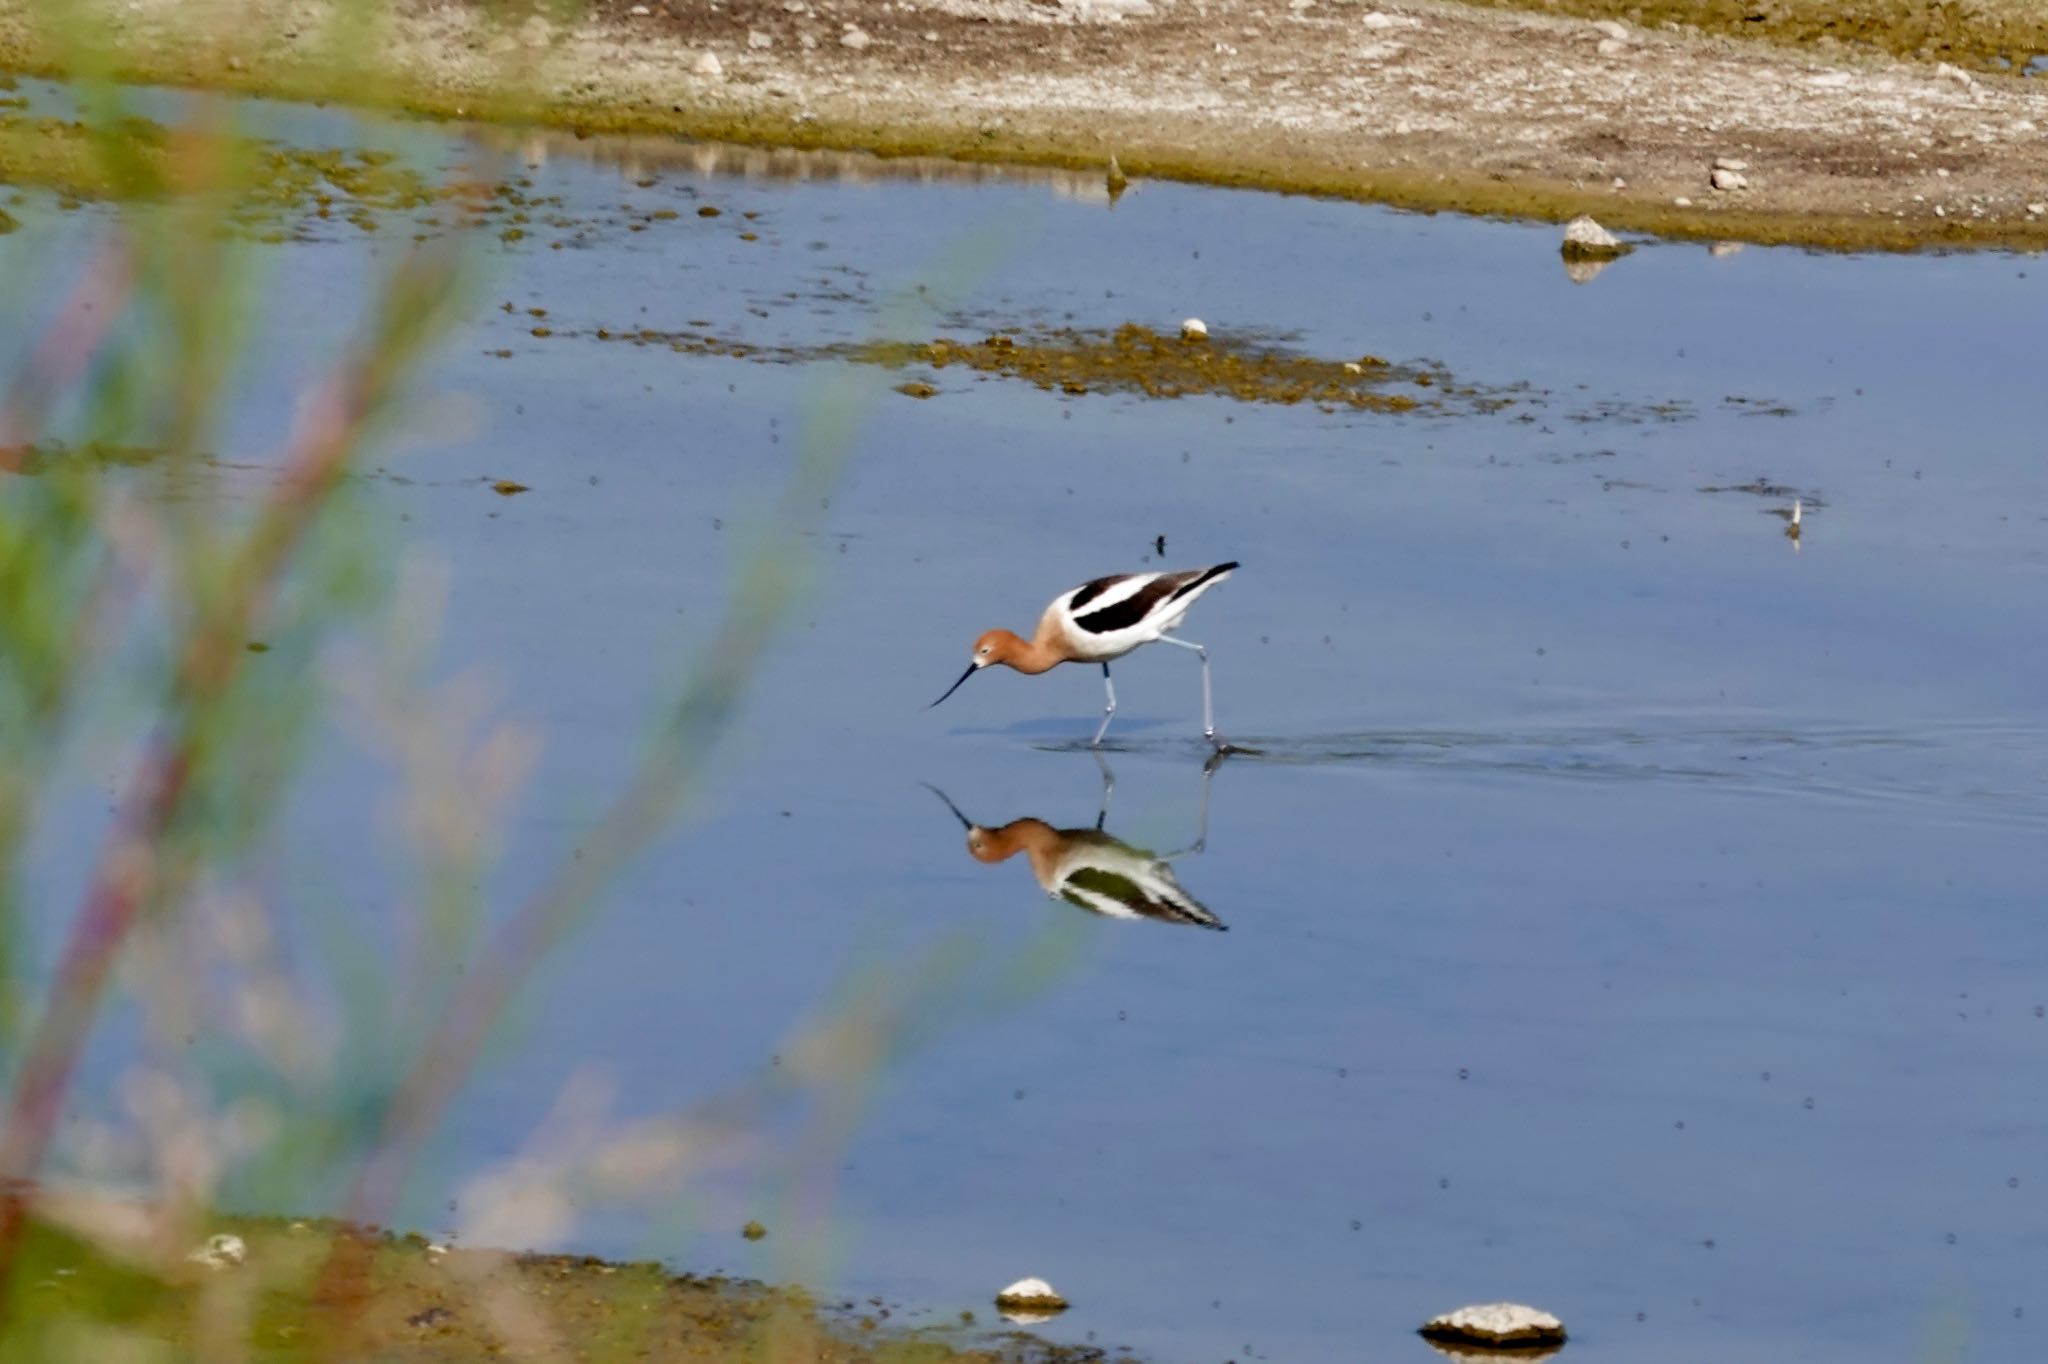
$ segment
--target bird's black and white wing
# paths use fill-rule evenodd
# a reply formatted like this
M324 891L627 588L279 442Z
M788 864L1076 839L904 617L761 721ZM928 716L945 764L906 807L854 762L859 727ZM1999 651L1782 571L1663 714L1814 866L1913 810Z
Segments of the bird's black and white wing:
M1110 918L1146 919L1224 931L1226 924L1179 886L1169 863L1105 835L1079 836L1072 840L1048 889L1056 897L1088 912Z
M1085 656L1110 658L1155 639L1174 626L1201 594L1239 566L1234 562L1193 570L1114 575L1089 582L1056 599L1047 609L1069 641Z

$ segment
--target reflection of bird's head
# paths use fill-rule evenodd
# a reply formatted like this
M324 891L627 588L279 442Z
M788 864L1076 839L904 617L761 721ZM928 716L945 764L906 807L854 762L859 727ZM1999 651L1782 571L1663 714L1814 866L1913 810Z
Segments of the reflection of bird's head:
M1058 842L1059 833L1043 821L1033 818L1022 818L996 829L970 825L967 840L968 852L978 861L988 864L1000 862L1031 846L1049 847Z
M967 852L979 862L994 863L1005 860L1036 841L1057 838L1056 832L1042 821L1028 818L1014 821L1000 828L992 829L981 826L971 820L937 787L924 783L948 808L965 829Z

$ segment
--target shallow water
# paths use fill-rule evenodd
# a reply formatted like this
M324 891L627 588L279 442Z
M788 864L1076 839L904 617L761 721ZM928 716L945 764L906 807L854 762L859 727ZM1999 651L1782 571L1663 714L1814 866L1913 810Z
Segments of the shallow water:
M1578 1361L1914 1359L1961 1329L1968 1359L2012 1356L2037 1334L2048 1173L2042 848L2048 831L2048 482L2037 399L2045 294L2039 264L2011 256L1860 258L1648 244L1584 286L1565 278L1552 230L1144 183L1111 208L1075 177L886 175L860 162L777 163L558 141L529 173L576 212L677 208L678 218L567 249L495 244L489 298L548 318L486 307L433 373L414 433L366 487L379 532L448 566L444 669L480 669L549 746L508 842L508 888L574 840L642 736L644 707L711 627L748 520L785 476L802 406L841 373L873 393L814 545L815 587L756 688L696 820L637 865L606 914L550 967L507 1044L463 1097L435 1166L454 1175L516 1151L571 1077L595 1066L628 1114L660 1112L752 1071L852 967L965 945L984 976L1051 949L1066 966L1023 996L952 1011L894 1064L837 1170L833 1290L981 1313L997 1285L1042 1273L1078 1304L1044 1332L1182 1359L1429 1358L1407 1332L1438 1309L1506 1296L1558 1312ZM1242 559L1183 629L1213 653L1219 726L1244 747L1209 778L1207 840L1174 874L1230 931L1094 919L1045 895L1022 860L980 866L930 782L977 822L1094 826L1104 783L1086 747L1102 698L1092 670L982 677L928 713L983 628L1026 629L1055 590L1147 562L1161 534L1169 567ZM778 365L596 340L591 332L695 327L758 345L972 334L1026 324L1172 327L1193 313L1217 334L1280 334L1309 354L1439 360L1464 381L1533 390L1495 416L1403 417L1229 401L1060 393L945 370L927 402L889 391L907 375L832 361ZM405 242L338 234L265 251L276 307L221 458L253 489L320 351L350 325L360 282ZM1194 660L1163 648L1120 662L1107 833L1158 850L1195 841L1205 783ZM291 818L292 911L383 919L381 779L335 738ZM709 1195L695 1236L613 1213L585 1222L578 1246L775 1273L782 1248L739 1243L734 1195ZM105 210L61 214L32 194L0 252L74 255ZM54 828L49 866L90 821Z

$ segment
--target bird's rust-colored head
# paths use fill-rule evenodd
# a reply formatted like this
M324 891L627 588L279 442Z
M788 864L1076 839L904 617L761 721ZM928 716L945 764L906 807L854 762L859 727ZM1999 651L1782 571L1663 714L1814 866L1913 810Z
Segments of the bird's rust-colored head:
M975 642L972 658L977 668L997 664L1015 666L1029 650L1029 643L1007 629L992 629L982 634Z
M974 673L988 666L999 664L1016 667L1029 656L1032 646L1012 632L1004 629L992 629L979 636L975 642L968 667L958 680L930 706L935 707L949 697Z

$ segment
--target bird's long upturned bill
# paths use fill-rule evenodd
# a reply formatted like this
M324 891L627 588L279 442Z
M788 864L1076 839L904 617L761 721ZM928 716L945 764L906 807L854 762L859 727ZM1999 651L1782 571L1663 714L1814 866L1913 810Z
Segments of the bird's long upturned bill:
M970 663L969 667L955 683L937 700L930 704L927 708L933 708L949 697L970 677L978 670L978 665Z

